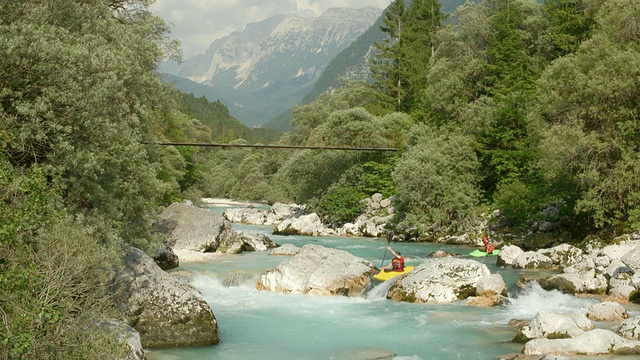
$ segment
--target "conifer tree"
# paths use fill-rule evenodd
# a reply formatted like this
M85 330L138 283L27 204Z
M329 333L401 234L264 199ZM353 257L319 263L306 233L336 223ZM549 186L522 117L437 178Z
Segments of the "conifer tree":
M372 61L371 68L372 75L375 80L375 84L385 95L394 100L396 111L402 110L405 95L404 80L404 76L407 70L407 60L403 48L403 34L405 26L405 22L404 18L406 9L405 4L405 0L395 0L387 9L384 14L383 23L379 29L388 36L382 42L374 44L379 52Z
M575 52L580 44L591 36L592 30L596 22L595 15L600 7L603 0L544 0L544 8L552 27L554 45L555 49L554 54L556 57L565 55L569 53Z
M423 90L426 86L427 77L430 66L430 61L435 52L435 33L442 25L447 16L441 12L441 4L436 0L413 0L407 9L406 14L406 28L404 34L404 46L408 61L408 67L407 78L405 82L406 93L404 111L408 110L414 113L419 105L417 102L423 97Z

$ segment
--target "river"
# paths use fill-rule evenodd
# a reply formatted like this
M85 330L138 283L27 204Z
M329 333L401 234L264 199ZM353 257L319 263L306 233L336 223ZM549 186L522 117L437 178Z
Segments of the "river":
M260 273L277 265L285 258L259 252L222 256L209 263L184 263L177 270L188 270L194 274L192 284L210 305L218 321L221 344L209 347L147 350L148 360L201 360L208 359L227 360L272 359L286 360L369 359L373 355L389 351L396 354L396 360L459 359L495 359L505 354L522 352L523 345L508 342L515 336L516 329L507 325L510 319L532 319L540 309L549 309L561 312L573 311L586 312L591 304L599 300L569 296L556 291L548 292L536 286L524 289L515 286L515 281L523 275L535 276L538 272L496 267L494 257L479 259L495 273L502 274L510 289L510 302L504 306L489 308L466 307L463 300L452 304L413 304L387 300L384 296L385 290L392 282L376 283L361 297L350 298L339 296L330 297L275 293L256 290L255 285ZM272 235L271 227L234 224L235 230L263 232L278 244L291 243L300 247L310 243L343 250L381 265L387 244L386 240L366 238L284 236ZM407 258L407 265L417 265L434 251L440 249L468 257L472 247L435 244L395 243L391 245ZM230 272L242 273L240 284L224 284ZM596 357L572 357L572 359L631 359L623 356L600 356ZM624 305L632 315L640 315L640 308L633 305ZM615 324L597 324L597 326L611 328Z

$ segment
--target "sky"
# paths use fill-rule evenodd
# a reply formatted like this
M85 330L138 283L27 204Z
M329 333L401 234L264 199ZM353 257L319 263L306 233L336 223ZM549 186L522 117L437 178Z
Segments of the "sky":
M318 15L330 8L341 7L358 8L371 6L383 9L387 7L392 0L157 0L151 8L154 14L162 18L172 27L172 37L178 39L182 44L183 55L185 59L192 57L205 51L213 41L229 34L234 31L241 31L247 23L260 21L275 15L311 11Z

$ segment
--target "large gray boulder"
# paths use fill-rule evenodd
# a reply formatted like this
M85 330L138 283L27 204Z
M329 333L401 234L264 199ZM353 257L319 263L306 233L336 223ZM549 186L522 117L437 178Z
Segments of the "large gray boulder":
M113 319L109 319L100 322L98 325L102 328L115 333L117 337L118 342L123 346L125 354L121 360L145 360L146 356L140 339L140 334L132 327L119 321Z
M523 351L525 355L540 355L544 354L565 355L599 355L614 354L635 355L640 354L640 341L629 340L622 337L609 330L601 329L594 329L576 337L563 339L535 339L526 343Z
M593 324L584 314L575 312L560 314L550 310L544 310L540 311L529 324L521 328L513 341L524 343L530 340L538 338L548 338L552 339L563 338L569 338L581 335L587 330L591 330L595 328Z
M248 207L244 208L233 208L225 209L223 213L223 217L227 220L233 223L251 224L256 225L261 225L265 223L265 213L262 211L254 207Z
M264 234L250 231L244 231L239 234L239 236L224 240L219 245L217 252L236 254L246 251L266 251L270 249L278 247L279 245L272 241L269 237Z
M302 216L305 212L306 206L302 205L294 204L289 204L277 202L272 205L270 209L266 211L265 218L265 225L273 225L277 224L286 219Z
M168 240L168 245L175 250L183 250L203 252L213 252L217 250L221 242L231 242L239 236L233 229L231 223L215 212L197 207L188 203L173 203L159 215L159 219L155 222L154 227L157 231L165 234Z
M628 339L636 340L640 340L640 316L636 316L627 319L622 322L619 326L617 330L617 334Z
M580 249L574 246L567 244L562 244L551 248L538 250L537 252L551 259L553 265L558 267L563 268L573 265L583 260L585 256L584 252Z
M619 303L610 301L604 301L606 302L597 303L591 306L590 307L587 312L587 317L592 320L597 321L617 321L628 318L629 315L625 308Z
M599 254L606 256L611 260L616 259L620 259L628 253L635 250L640 244L640 240L623 240L618 244L608 245L603 248L599 251Z
M269 255L274 255L291 256L295 255L300 251L299 247L293 244L284 244L279 247L272 249L269 253Z
M127 324L137 330L140 335L141 342L144 347L170 347L211 345L219 342L217 321L210 307L199 295L194 289L172 277L158 267L152 259L138 249L131 248L125 257L125 267L115 275L113 282L113 288L126 319Z
M507 301L508 289L507 285L501 274L490 274L479 279L476 285L476 289L475 296L469 297L465 303L468 306L489 307L502 305Z
M335 295L354 296L362 294L370 283L372 274L377 272L375 265L368 261L354 256L346 251L332 249L312 244L308 244L303 246L297 254L281 262L277 267L262 274L257 284L257 288L261 290L276 291L286 293L300 293L314 295Z
M552 267L553 263L552 259L547 256L537 252L528 251L530 252L524 252L518 255L513 262L512 267L519 269L547 269Z
M274 230L274 234L289 235L323 236L327 235L331 235L335 232L333 230L325 227L317 213L309 213L311 214L304 215L294 218L288 218L279 223Z
M478 281L483 277L489 275L490 271L486 265L475 260L452 258L431 258L418 265L410 272L405 275L401 275L398 279L390 288L387 294L387 298L399 301L416 302L449 303L464 299L475 294Z
M525 252L517 246L513 245L507 245L502 247L497 259L497 265L501 266L506 265L512 266L514 263L516 258Z
M640 272L640 245L634 248L628 252L624 255L622 257L620 260L629 268L635 273L636 273Z

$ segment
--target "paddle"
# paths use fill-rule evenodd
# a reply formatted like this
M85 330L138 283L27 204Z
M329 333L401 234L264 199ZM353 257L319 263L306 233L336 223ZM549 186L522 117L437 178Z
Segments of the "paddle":
M390 242L393 237L393 231L389 231L388 230L387 235L388 243L386 248L385 246L385 251L382 262L381 263L380 267L381 269L386 258L387 250L388 252L388 247L390 244Z

